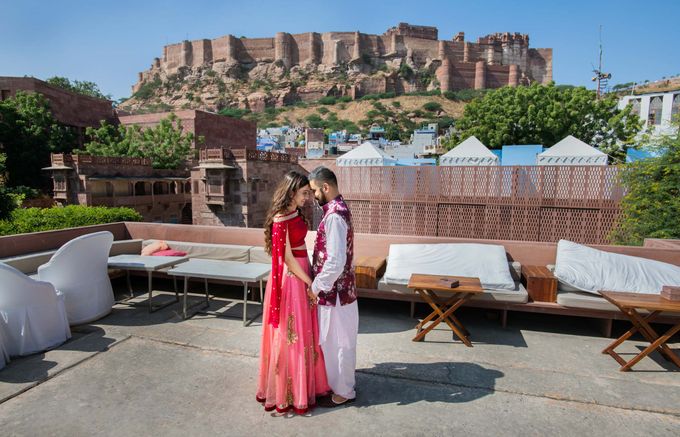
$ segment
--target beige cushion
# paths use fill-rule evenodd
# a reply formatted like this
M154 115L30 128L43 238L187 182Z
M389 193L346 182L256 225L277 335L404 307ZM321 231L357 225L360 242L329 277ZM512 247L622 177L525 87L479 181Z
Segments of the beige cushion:
M567 307L586 309L609 311L613 311L618 312L619 310L614 305L607 301L602 296L597 296L591 293L568 291L570 292L558 292L557 297L557 303Z
M48 262L56 251L56 249L51 251L38 252L7 258L0 260L2 262L20 271L25 274L29 275L37 272L38 267Z
M249 252L252 246L235 245L204 243L186 242L165 240L170 249L185 252L191 258L197 258L236 261L246 263L249 261ZM143 244L145 246L157 240L145 240Z
M518 283L517 282L515 291L507 290L495 290L485 289L483 294L475 296L471 299L483 301L491 301L509 303L526 303L528 300L528 293L522 284ZM390 293L399 294L403 295L408 294L413 295L416 293L411 289L409 289L406 285L398 284L388 284L383 277L378 283L378 289Z
M258 247L251 247L249 250L249 262L269 264L271 263L271 257L265 252L264 247Z
M142 247L143 239L134 239L130 240L123 240L113 241L109 256L114 256L122 254L140 254Z

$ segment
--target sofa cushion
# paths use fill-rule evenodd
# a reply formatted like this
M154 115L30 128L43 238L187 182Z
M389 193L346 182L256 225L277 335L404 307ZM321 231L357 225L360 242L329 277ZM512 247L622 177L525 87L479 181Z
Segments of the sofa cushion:
M528 300L528 294L523 285L518 283L515 290L485 289L483 294L475 295L471 300L490 301L512 303L526 303ZM378 290L396 294L407 295L415 295L414 290L410 289L404 284L398 284L388 283L384 277L378 282Z
M258 247L251 247L249 250L249 262L254 262L258 263L271 264L271 256L265 252L264 247L256 246Z
M573 287L588 292L597 294L601 290L655 294L659 294L663 285L680 285L680 267L658 261L626 255L607 252L565 240L560 240L557 247L557 253L554 273L557 278Z
M483 288L488 289L496 289L515 290L517 286L511 275L505 250L503 246L497 245L475 244L394 244L390 245L388 260L385 275L386 282L396 284L407 284L412 273L474 277L479 278Z
M557 303L566 307L597 310L610 311L618 312L619 311L614 305L607 301L602 297L590 293L582 292L575 292L559 292L557 295Z
M221 244L201 243L165 240L170 249L186 252L190 258L199 258L221 260L228 260L246 263L249 261L249 251L252 246ZM144 240L144 247L156 241L157 240Z

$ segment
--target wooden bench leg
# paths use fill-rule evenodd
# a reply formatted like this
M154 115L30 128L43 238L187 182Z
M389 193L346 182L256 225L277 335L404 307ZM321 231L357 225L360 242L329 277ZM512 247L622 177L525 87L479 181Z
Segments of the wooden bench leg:
M410 310L410 314L411 318L415 318L415 306L416 302L414 301L411 302Z
M502 328L506 328L507 326L507 317L508 311L507 309L503 309L502 311L501 309L501 322Z
M613 319L602 319L601 322L602 322L601 329L602 335L607 338L611 338L612 335Z

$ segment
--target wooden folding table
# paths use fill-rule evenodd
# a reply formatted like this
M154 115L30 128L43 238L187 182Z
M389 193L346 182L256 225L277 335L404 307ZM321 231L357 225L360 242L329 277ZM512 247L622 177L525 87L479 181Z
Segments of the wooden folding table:
M416 327L417 333L412 341L423 341L427 334L444 320L454 333L467 347L472 347L467 330L453 313L467 300L477 294L484 293L479 278L420 274L413 274L409 279L408 287L413 289L422 299L432 307L433 312L423 319ZM459 285L452 289L450 285L455 280L459 281Z
M643 358L653 351L658 349L662 356L680 368L680 358L670 348L666 343L676 332L680 331L680 322L671 327L665 334L659 336L649 324L662 312L680 313L680 302L668 300L658 295L623 292L601 291L600 294L607 300L620 309L622 313L628 317L632 323L633 327L605 348L602 353L611 355L621 366L620 371L628 371ZM650 345L637 355L627 362L613 350L638 331L649 341ZM640 314L640 310L650 311L647 315Z

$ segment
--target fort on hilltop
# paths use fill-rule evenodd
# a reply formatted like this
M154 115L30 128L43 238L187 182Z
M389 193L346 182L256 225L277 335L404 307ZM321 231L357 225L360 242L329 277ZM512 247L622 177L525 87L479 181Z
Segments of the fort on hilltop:
M451 90L493 88L533 83L549 83L552 79L552 48L529 48L529 35L517 33L495 33L478 38L476 42L466 41L462 31L449 40L440 40L438 28L401 23L380 35L367 34L359 32L337 32L292 34L281 32L270 38L247 38L228 35L217 38L188 41L164 46L162 58L155 58L150 69L140 73L132 92L138 91L143 84L159 79L163 80L174 75L191 76L190 72L202 69L210 69L225 77L235 77L241 74L241 79L252 79L257 67L265 64L268 70L255 78L271 77L272 68L290 72L298 70L329 75L343 70L348 76L342 83L336 82L334 86L310 88L301 86L289 91L293 95L279 96L280 103L285 104L291 100L313 100L326 95L348 95L356 99L366 94L380 92L394 92L398 94L414 91L424 82L416 83L398 72L404 63L413 72L427 71L432 80L425 85L429 89L438 88L444 91ZM274 80L283 80L280 73Z

